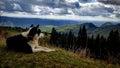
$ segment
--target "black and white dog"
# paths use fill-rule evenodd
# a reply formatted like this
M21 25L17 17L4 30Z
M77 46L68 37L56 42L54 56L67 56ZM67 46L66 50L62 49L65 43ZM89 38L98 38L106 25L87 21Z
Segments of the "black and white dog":
M21 34L13 36L7 38L6 42L8 49L20 52L30 53L42 51L47 52L56 51L54 49L50 49L46 47L39 46L38 43L39 38L44 38L44 34L42 33L41 33L40 29L38 29L39 25L35 27L34 26L28 29L28 31L24 32L21 33Z

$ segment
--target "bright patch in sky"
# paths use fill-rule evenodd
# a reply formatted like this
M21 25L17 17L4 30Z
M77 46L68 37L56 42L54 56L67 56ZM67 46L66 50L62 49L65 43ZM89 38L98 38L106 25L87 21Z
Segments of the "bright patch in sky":
M79 0L65 0L68 2L77 2Z
M14 10L22 10L21 6L19 4L13 3L12 5Z
M115 22L120 22L120 19L118 18L114 18L99 16L85 16L71 15L34 15L23 12L22 13L20 12L10 13L6 13L6 12L1 15L3 16L13 17L17 17L20 18L18 17L27 18L35 18L48 19L62 20L74 20L78 21L82 20L86 21L84 20L91 21L106 21L110 22L108 21Z

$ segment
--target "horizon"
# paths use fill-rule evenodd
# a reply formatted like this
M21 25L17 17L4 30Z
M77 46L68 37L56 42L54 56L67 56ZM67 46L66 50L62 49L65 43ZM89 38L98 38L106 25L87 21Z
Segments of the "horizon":
M24 18L20 17L13 17L1 16L1 20L0 25L8 26L12 26L17 27L15 26L19 27L23 27L24 28L30 26L30 24L38 25L36 24L38 24L42 26L57 26L55 27L60 26L66 26L78 24L78 25L87 23L91 23L98 27L104 24L109 22L115 25L115 24L119 24L120 22L116 22L106 21L91 21L87 20L89 21L85 20L80 20L82 21L76 20L72 20L60 19L62 20L58 19L52 19L38 18L26 18L22 17Z

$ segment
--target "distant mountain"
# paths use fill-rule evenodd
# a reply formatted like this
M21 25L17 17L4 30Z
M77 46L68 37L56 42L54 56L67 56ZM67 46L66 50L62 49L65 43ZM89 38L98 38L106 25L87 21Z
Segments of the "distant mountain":
M4 26L1 24L5 23L3 24L7 23L6 25L6 27L8 23L9 24L10 23L15 26L22 27L27 27L31 25L32 24L37 25L38 24L42 26L46 26L50 25L55 26L62 26L75 24L79 24L86 23L86 26L88 22L89 23L89 22L95 24L97 26L99 26L105 22L107 21L89 21L85 20L87 21L83 20L80 21L76 20L64 20L50 19L36 18L30 18L18 17L14 17L0 16L0 25ZM112 22L110 23L115 23L115 24L119 22ZM89 24L91 28L93 26L91 23L91 25Z
M107 22L103 24L99 27L103 27L113 25L111 22Z
M89 34L91 34L91 30L92 31L98 27L92 23L82 23L84 24L80 24L81 29L84 25L86 27L88 35ZM78 30L79 32L79 29ZM78 33L78 32L77 31L77 33Z
M103 36L108 37L108 36L110 32L110 31L115 30L113 31L118 30L120 34L120 24L115 24L117 25L111 25L103 27L99 27L94 30L95 31L92 31L90 35L92 35L97 36L95 35L99 34Z
M12 17L8 17L0 16L0 23L9 23L9 22L13 24L14 26L23 27L27 27L31 25L32 24L37 25L38 24L42 26L50 25L57 26L62 26L66 25L70 24L68 25L73 24L78 24L82 22L82 21L66 20L62 20L48 19L34 18L20 18ZM83 22L84 22L84 21L83 20Z
M53 27L55 27L55 29L59 32L63 32L67 33L71 30L75 35L77 35L80 28L81 26L82 28L85 24L87 31L87 33L90 37L92 35L97 36L98 34L104 36L104 37L108 37L109 34L111 30L115 30L113 31L118 30L120 33L120 24L112 25L102 27L98 27L91 23L86 23L82 24L77 24L73 25L61 26L56 27L58 26L49 26L40 27L41 30L47 32L49 32L50 33Z
M77 24L71 25L61 26L57 27L56 25L55 29L59 32L63 32L68 33L70 31L72 31L76 36L78 32L81 26L81 29L85 24L87 31L88 32L86 33L91 34L91 30L92 31L96 28L97 28L94 24L90 23L86 23L82 24ZM43 31L49 32L50 34L52 27L55 27L53 26L43 26L45 27L41 26L40 29Z
M14 24L12 22L8 21L9 22L0 22L0 26L7 26L14 27Z
M80 25L81 27L86 26L86 29L93 29L97 27L92 23L84 23Z

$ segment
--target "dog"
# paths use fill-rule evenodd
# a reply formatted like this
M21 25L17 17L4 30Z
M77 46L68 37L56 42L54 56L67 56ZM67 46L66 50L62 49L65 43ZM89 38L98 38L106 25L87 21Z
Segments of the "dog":
M39 27L39 25L35 26L33 26L29 28L26 32L23 32L20 34L13 36L7 38L6 43L9 50L17 51L18 52L31 53L43 51L46 52L56 51L54 49L46 48L48 47L43 47L38 45L38 41L40 38L44 38L44 34L42 33L40 29L38 29Z

